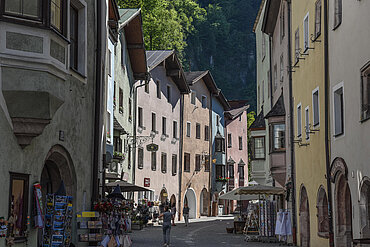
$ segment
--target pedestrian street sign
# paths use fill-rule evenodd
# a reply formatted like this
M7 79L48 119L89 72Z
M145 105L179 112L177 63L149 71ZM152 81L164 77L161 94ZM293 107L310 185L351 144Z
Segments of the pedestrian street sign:
M145 147L147 147L147 151L151 152L155 152L158 151L158 145L153 143L149 144Z

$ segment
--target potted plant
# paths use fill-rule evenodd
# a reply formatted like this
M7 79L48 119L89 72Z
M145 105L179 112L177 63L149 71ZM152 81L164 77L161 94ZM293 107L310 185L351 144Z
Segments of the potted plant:
M123 153L114 151L113 154L113 159L118 161L122 161L124 158L124 154Z
M219 176L221 177L217 177L216 180L217 182L221 182L226 183L229 179L230 178L223 177Z

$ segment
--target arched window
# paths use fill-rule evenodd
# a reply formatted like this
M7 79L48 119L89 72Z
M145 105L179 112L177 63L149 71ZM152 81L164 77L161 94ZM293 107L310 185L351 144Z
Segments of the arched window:
M320 186L317 196L317 214L318 232L318 236L325 238L329 238L329 228L328 209L328 203L326 194L325 190L323 186Z
M360 226L361 226L360 230L362 238L369 238L370 236L370 180L368 177L364 177L361 183L361 189L359 208L360 206Z

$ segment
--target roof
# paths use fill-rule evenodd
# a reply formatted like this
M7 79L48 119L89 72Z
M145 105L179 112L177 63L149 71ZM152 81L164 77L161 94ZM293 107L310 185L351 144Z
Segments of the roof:
M281 0L267 0L265 9L263 21L262 26L262 32L263 32L269 35L272 35L274 31L276 25L278 14L279 13Z
M174 82L179 89L181 93L190 93L189 85L187 83L186 78L181 64L176 54L175 50L155 50L146 52L147 56L147 63L150 71L159 65L164 61L164 66L166 70L166 75L170 77Z
M263 113L263 109L255 119L255 121L251 124L250 129L258 129L267 127L265 125L265 121Z
M257 16L255 20L253 28L253 32L255 32L257 26L261 15L262 13L265 2L265 0L262 0L260 6Z
M228 101L231 107L231 109L227 111L224 112L225 116L232 120L233 120L243 113L245 111L251 106L247 105L246 104L247 100L231 100L233 101Z
M275 104L270 111L265 117L266 118L274 117L279 116L285 116L286 112L285 111L284 101L283 94L281 94L281 95Z
M120 20L119 25L119 31L121 33L123 29L125 34L126 44L128 51L131 65L134 75L134 79L138 80L142 80L147 79L147 62L144 43L143 34L141 14L141 9L119 9Z
M204 82L210 92L214 94L219 95L220 91L221 90L217 88L217 85L216 85L212 75L211 75L210 71L206 70L208 71L195 71L185 72L186 81L190 86L195 84L196 83L201 79L203 79Z

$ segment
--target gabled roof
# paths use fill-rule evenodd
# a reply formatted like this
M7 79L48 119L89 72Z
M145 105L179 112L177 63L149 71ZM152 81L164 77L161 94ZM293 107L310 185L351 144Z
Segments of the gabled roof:
M134 79L139 80L143 80L147 78L147 63L144 43L142 26L141 11L140 9L119 9L120 20L119 31L124 30L126 42L132 69L134 74Z
M174 50L157 50L153 51L146 51L147 57L147 63L150 71L162 63L163 63L166 70L166 75L172 79L179 89L181 93L189 93L190 91L189 87L186 80L182 66Z
M227 111L225 111L224 116L228 118L232 120L233 120L243 113L245 111L250 107L250 105L246 105L247 100L231 100L233 101L228 101L231 107L231 109Z
M263 32L269 35L272 35L274 31L276 24L278 15L280 8L281 0L267 0L265 8L264 16L262 26L262 32Z
M218 89L212 76L209 70L205 71L197 71L185 72L185 75L187 83L191 86L198 82L202 78L204 82L211 94L212 93L217 95L220 93L220 89Z
M254 33L255 31L257 26L262 13L265 2L265 0L262 0L260 5L258 13L254 23L253 30Z
M250 128L251 130L256 129L260 129L265 128L265 121L263 113L263 109L255 119L255 121L251 124Z
M270 111L265 117L266 118L274 117L279 116L285 116L286 112L285 111L284 101L283 94L281 94L281 95L275 104Z

